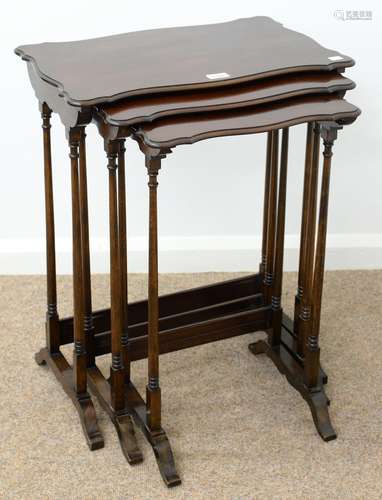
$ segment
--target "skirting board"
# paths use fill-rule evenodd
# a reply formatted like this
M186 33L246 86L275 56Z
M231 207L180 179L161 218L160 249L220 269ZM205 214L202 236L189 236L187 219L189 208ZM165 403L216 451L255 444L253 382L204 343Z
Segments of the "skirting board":
M260 261L261 241L260 237L240 236L205 236L201 237L164 237L159 239L159 272L251 271L257 269ZM327 240L326 269L373 269L382 268L382 234L329 234ZM0 242L0 274L45 274L45 243L43 239L10 239L2 238ZM146 239L142 237L133 237L128 240L129 256L129 272L147 272L147 246ZM109 269L108 239L91 238L91 265L93 273L107 273ZM57 274L70 274L72 270L71 238L57 238L56 246L57 254ZM286 235L284 265L285 271L296 271L298 266L299 235Z

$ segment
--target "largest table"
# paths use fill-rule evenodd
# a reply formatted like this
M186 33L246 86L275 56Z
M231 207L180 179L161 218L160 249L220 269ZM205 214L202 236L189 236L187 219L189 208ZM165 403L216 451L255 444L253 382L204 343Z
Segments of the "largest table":
M269 18L259 17L212 25L154 30L74 42L44 44L18 47L15 52L27 61L30 79L40 104L43 119L48 286L46 328L47 345L35 357L39 364L48 363L77 408L89 447L94 450L104 445L88 387L94 392L116 426L124 454L130 463L140 462L143 458L136 441L132 416L153 447L162 476L169 487L180 483L170 445L161 423L161 403L159 381L159 355L165 353L259 330L267 331L268 339L249 344L254 355L264 351L309 404L318 432L326 442L337 437L329 419L327 398L323 388L327 378L320 365L318 339L324 264L330 166L333 144L339 128L357 118L359 110L341 98L355 84L339 74L355 62L345 55L324 48L308 37L286 29ZM268 132L262 256L259 273L217 284L158 297L157 178L162 160L177 146L219 136ZM109 181L111 279L111 308L92 312L86 170L85 127L92 121L96 123L105 144ZM50 141L50 115L57 111L65 127L70 149L72 184L74 317L59 319L57 305L52 169ZM137 141L146 158L150 192L148 300L128 304L124 140L130 136ZM281 300L289 126L307 122L307 139L299 275L294 321L283 315ZM148 357L148 382L145 402L134 386L130 376L130 362ZM325 144L318 232L315 236L320 134ZM105 378L96 365L96 357L110 352L112 356L110 378ZM74 347L73 365L68 364L59 347L73 342ZM279 130L283 130L279 165Z

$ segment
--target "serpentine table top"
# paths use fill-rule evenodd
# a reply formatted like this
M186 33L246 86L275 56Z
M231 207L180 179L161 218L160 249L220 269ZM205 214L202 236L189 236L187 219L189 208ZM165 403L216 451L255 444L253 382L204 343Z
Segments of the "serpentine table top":
M214 88L247 82L285 74L317 71L331 72L341 72L347 67L354 65L353 59L336 51L325 48L306 35L290 30L268 17L253 17L229 22L207 25L147 30L73 42L47 43L19 46L14 52L27 61L30 79L39 101L47 103L51 109L59 113L62 121L68 127L90 121L91 108L97 104L112 102L129 96L178 91Z

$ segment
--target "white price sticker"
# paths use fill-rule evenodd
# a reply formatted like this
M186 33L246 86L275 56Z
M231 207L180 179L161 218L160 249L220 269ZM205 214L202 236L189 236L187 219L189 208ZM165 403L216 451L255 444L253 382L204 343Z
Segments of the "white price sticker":
M345 59L341 56L331 56L327 58L330 60L333 61L339 61Z
M220 72L222 73L206 74L206 77L211 80L227 78L231 77L230 76L229 74L225 72Z

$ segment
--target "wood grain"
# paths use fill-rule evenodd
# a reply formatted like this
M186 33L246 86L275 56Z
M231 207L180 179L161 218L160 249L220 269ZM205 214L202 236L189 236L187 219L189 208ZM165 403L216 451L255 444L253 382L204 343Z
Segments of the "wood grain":
M100 114L109 124L118 126L125 125L132 125L139 122L153 121L155 119L170 115L238 108L265 103L306 94L326 94L336 92L344 92L355 87L355 83L336 72L314 72L312 73L300 73L264 79L230 87L203 90L144 96L140 96L124 99L115 103L101 105L97 107Z
M327 71L345 68L354 65L353 59L336 51L324 48L310 37L288 29L268 17L257 16L223 23L141 31L79 41L26 45L16 48L15 52L34 67L40 78L58 88L60 94L71 104L81 106L113 101L136 94L222 86L271 76L300 71ZM228 77L211 80L205 75L227 73Z
M209 113L163 118L151 123L141 125L134 130L134 137L150 147L166 147L170 148L182 144L190 144L205 139L214 137L257 133L285 127L305 122L330 120L351 123L360 113L359 109L345 100L335 96L311 96L291 99L277 103L245 108L239 110Z

